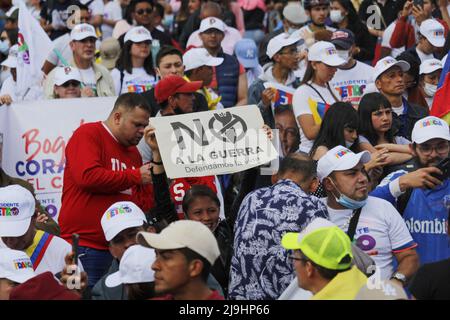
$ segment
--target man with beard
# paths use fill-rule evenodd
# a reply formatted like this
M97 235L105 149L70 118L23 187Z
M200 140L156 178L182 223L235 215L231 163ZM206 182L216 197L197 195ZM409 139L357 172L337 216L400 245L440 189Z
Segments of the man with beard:
M396 171L387 176L373 192L372 195L382 198L396 204L404 219L415 241L419 246L417 250L422 264L446 259L450 257L450 249L447 236L448 210L445 206L444 200L446 195L450 194L450 180L448 176L442 176L443 172L436 167L441 161L449 157L450 147L449 143L450 137L448 123L438 118L430 116L416 122L412 134L411 152L416 156L403 166L402 170Z
M135 203L145 212L151 207L151 198L152 189L147 186L151 183L150 164L142 165L142 159L136 146L144 134L144 128L149 124L150 109L144 98L140 95L135 93L127 93L118 97L112 111L106 121L84 124L75 131L68 143L65 152L66 160L63 183L62 204L59 220L61 228L61 237L70 242L73 233L80 234L79 247L80 258L89 277L89 287L91 287L100 279L112 262L112 256L108 250L108 245L101 226L101 218L106 209L114 203L120 201L131 201Z

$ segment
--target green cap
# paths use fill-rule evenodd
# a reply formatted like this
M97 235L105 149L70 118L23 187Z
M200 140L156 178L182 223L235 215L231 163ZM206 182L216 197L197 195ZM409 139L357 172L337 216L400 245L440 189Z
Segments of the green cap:
M318 265L331 270L343 270L348 269L351 265L351 260L342 262L342 259L347 255L353 258L350 239L339 227L335 226L316 227L312 226L319 219L315 219L302 233L286 233L282 239L282 246L287 249L294 250L298 249L302 251L304 255Z

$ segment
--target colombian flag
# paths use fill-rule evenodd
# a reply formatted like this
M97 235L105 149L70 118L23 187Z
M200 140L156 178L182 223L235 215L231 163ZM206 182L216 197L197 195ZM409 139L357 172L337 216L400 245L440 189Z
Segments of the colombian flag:
M322 102L319 102L315 101L310 98L308 98L308 104L313 116L314 120L316 124L320 125L325 114L328 109L329 109L330 105Z
M443 68L438 86L437 92L436 92L430 112L430 115L438 117L444 120L450 125L450 50L448 55Z

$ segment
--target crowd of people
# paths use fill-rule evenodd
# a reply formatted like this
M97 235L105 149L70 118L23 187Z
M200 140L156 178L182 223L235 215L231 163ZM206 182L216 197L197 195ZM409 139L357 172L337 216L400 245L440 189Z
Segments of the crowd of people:
M447 121L429 115L450 48L450 2L446 0L206 0L25 0L28 9L55 45L42 67L42 84L27 91L24 97L17 89L19 8L5 0L0 7L0 108L14 107L24 101L117 96L108 118L79 126L66 145L61 210L55 221L35 197L33 186L0 168L0 299L186 300L369 299L450 299L450 234L448 225L450 208L450 133ZM180 115L256 104L263 119L266 134L280 149L278 170L273 176L262 175L259 166L233 174L168 179L160 149L167 147L158 141L150 118ZM281 93L292 92L292 97L279 102Z

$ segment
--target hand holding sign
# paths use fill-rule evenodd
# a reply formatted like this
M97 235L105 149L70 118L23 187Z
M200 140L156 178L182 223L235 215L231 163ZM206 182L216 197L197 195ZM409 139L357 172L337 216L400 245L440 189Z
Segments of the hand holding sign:
M268 107L269 106L270 106L273 101L274 101L276 93L276 89L274 88L268 87L270 88L266 88L262 93L262 96L261 96L263 104Z

